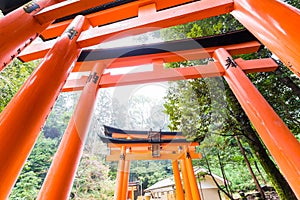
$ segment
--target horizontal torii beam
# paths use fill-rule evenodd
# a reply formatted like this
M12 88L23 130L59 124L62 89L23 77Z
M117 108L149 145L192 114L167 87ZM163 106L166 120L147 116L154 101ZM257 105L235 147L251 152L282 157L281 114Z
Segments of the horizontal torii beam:
M122 139L129 138L144 139L148 138L148 135L144 135L140 134L139 135L135 134L127 134L113 133L112 136L114 138L124 138ZM186 136L180 135L161 135L161 139L184 139L185 137Z
M42 39L51 39L60 36L71 21L70 17L75 17L73 16L66 16L68 15L94 6L103 4L101 5L104 8L98 7L92 10L100 9L102 11L94 12L86 15L84 14L88 12L84 12L78 13L84 15L89 20L90 24L94 27L116 22L127 19L133 18L138 16L139 12L139 7L153 3L155 3L158 11L164 9L193 1L194 0L175 0L171 1L161 0L146 0L130 1L126 0L126 4L120 1L107 5L103 5L106 2L112 2L112 0L103 0L99 2L99 0L78 0L74 1L67 1L47 8L40 12L35 16L40 22L44 22L48 21L52 19L56 19L61 18L59 23L55 23L48 27L42 34ZM115 3L122 4L117 6L113 5L112 4L117 4ZM107 9L106 8L112 5L112 7ZM68 19L70 20L63 20Z
M144 55L140 55L128 57L120 57L101 60L96 61L92 61L76 62L76 63L72 71L75 72L79 72L90 71L95 64L99 62L107 66L107 68L117 68L134 66L145 65L153 62L157 60L161 60L165 63L186 61L189 60L197 60L212 57L214 51L220 47L216 46L216 47L201 48L189 50L185 50L170 52L166 52ZM228 45L222 47L225 49L232 55L246 54L248 53L257 52L261 46L260 42L254 41L250 42L247 42L239 44Z
M143 155L146 154L150 154L152 153L151 149L143 150L145 151L139 150L130 149L129 152L126 153L126 155L129 154L139 154ZM178 146L177 150L172 150L174 151L168 150L162 150L164 149L160 150L161 155L162 154L179 154L184 152L181 149L180 151ZM118 150L114 150L110 151L110 154L108 155L116 155L120 156L121 152L121 151L119 148ZM189 147L189 152L193 152L193 153L197 154L199 153L196 153L195 148L196 147L191 147L190 149Z
M185 136L181 133L183 132L173 131L155 131L151 130L147 131L143 130L132 130L122 129L105 125L104 126L104 134L106 137L110 137L116 139L133 139L131 140L138 139L148 139L151 134L159 134L159 138L164 140L166 139L170 140L171 139L185 139Z
M175 160L182 159L182 157L186 155L185 152L176 153L174 154L162 151L161 153L160 151L160 156L158 157L153 157L151 153L152 152L140 154L138 153L127 153L125 156L125 160L133 161L136 160ZM107 155L106 157L106 161L119 161L120 159L120 154L115 154L113 155ZM197 153L193 151L189 152L189 153L192 159L198 159L202 158L202 154L201 153Z
M124 146L129 147L152 147L152 143L139 143L125 144L127 145L121 144L113 143L109 143L107 144L108 148L120 148ZM169 143L160 143L160 146L164 148L165 147L169 147L176 146L176 147L185 145L190 146L199 146L199 142L190 142L186 143L178 142L171 142Z
M152 148L151 146L135 146L128 148L130 149L129 152L140 153L145 153L149 152ZM183 148L183 146L171 146L165 145L160 147L160 150L166 152L178 152L180 148ZM116 147L117 148L110 148L109 151L109 155L119 154L120 156L120 148ZM187 146L187 147L189 150L190 151L196 151L196 146Z
M137 84L141 84L153 82L173 81L180 80L209 77L222 76L224 75L224 71L217 62L210 62L206 65L198 66L181 68L163 69L162 63L156 66L153 71L147 72L141 72L128 74L116 75L111 75L110 73L104 74L101 78L99 86L101 88L113 87L120 86ZM235 61L242 69L245 73L262 72L274 71L278 66L274 60L270 58L266 58L264 59L250 60L236 59ZM81 78L73 80L68 80L64 86L62 91L65 92L82 90L82 89L86 83L88 76L82 76Z
M56 19L64 17L85 10L99 6L114 2L114 0L73 0L71 1L63 1L54 5L46 7L46 8L39 12L34 16L41 24L56 20Z
M113 59L118 58L138 56L158 54L168 52L175 52L189 50L201 49L224 46L236 45L249 42L258 41L250 32L244 29L244 30L235 31L228 33L202 37L177 40L162 42L146 44L130 46L114 48L96 49L83 49L77 61L78 62L82 62L100 60Z
M118 39L123 38L129 35L135 35L144 33L180 24L182 24L218 15L227 13L233 10L233 0L224 0L221 2L217 0L202 0L163 10L159 11L158 12L155 3L149 5L145 5L139 8L139 15L138 17L121 21L116 24L110 24L103 26L99 27L91 28L83 32L82 33L77 41L78 46L82 48L91 46L96 45L104 41L109 41ZM49 41L47 44L41 43L36 44L36 46L45 46L43 50L48 51L53 45L53 41Z
M109 67L116 67L116 62L122 62L118 66L126 65L126 62L136 60L134 64L144 64L139 60L147 60L147 61L155 59L163 59L167 62L177 62L183 60L181 59L190 60L211 57L214 51L218 48L224 48L234 55L239 54L243 54L257 51L262 46L253 35L246 30L241 31L237 31L229 33L212 36L195 38L148 44L114 48L110 48L83 50L79 58L76 65L78 69L84 62L97 61L101 61ZM45 42L32 44L19 54L18 58L24 62L26 62L44 57L56 40L52 40Z
M110 24L105 26L97 27L88 30L83 32L79 37L77 41L78 45L83 48L86 47L96 45L104 41L116 40L128 36L128 34L132 35L136 35L173 26L207 18L224 14L231 12L233 10L234 4L232 0L225 0L221 1L217 0L202 0L167 9L161 11L157 11L155 4L147 5L139 8L139 17L118 22L117 24Z

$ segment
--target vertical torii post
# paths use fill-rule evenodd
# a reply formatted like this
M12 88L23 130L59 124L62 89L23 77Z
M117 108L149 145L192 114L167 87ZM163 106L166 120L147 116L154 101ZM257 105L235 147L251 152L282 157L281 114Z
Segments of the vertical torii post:
M0 116L0 182L2 183L0 187L0 199L6 199L18 176L27 158L50 111L63 85L67 78L71 68L71 65L75 60L80 52L76 44L76 40L83 28L85 21L84 16L77 16L67 29L57 41L51 50L47 54L42 62L3 111Z
M126 147L124 146L121 147L120 159L118 165L117 179L115 192L114 196L114 200L122 200L122 193L124 181L124 173L125 165L126 151Z
M132 200L133 200L134 196L134 191L133 187L129 187L132 189L128 192L131 192L129 194L129 198Z
M300 58L299 54L300 50L300 40L299 29L296 27L300 27L300 10L297 9L278 0L266 0L262 1L252 0L234 0L234 9L231 14L239 21L268 48L275 54L300 78Z
M65 132L63 137L48 173L40 191L37 199L49 200L56 199L68 199L76 172L82 153L90 122L96 98L99 85L100 78L104 70L104 66L100 64L96 64L89 77L80 97L72 117Z
M27 46L45 29L51 24L51 22L43 24L39 23L39 21L33 16L42 9L50 5L60 2L62 0L38 0L30 2L24 6L17 9L13 11L4 17L0 19L0 56L0 72L10 62Z
M129 182L130 166L130 161L128 160L125 161L124 172L123 184L122 193L122 199L127 199L128 197L128 188Z
M192 197L193 200L201 200L201 199L198 187L197 181L195 176L193 167L192 162L192 160L189 152L188 147L185 147L185 151L184 149L185 154L183 159L185 160L185 165L187 169L188 176L191 189Z
M288 128L260 93L237 64L236 64L229 53L225 49L221 48L216 50L213 57L220 63L225 70L225 74L224 77L233 92L257 131L263 142L276 162L298 198L300 198L300 155L300 144Z
M184 158L183 157L180 161L180 166L182 174L184 186L185 195L185 199L188 200L193 199L192 196L190 185L189 181L188 174L186 167L186 162Z
M178 164L178 160L173 160L172 163L173 172L176 189L175 191L176 193L176 200L184 200L184 195L181 181L179 169Z

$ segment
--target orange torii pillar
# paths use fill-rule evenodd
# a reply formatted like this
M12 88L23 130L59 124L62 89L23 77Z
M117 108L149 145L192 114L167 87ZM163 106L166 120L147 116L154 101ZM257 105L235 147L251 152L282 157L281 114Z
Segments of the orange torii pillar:
M0 56L0 72L8 64L27 46L45 29L51 24L51 22L44 24L42 24L33 16L42 9L50 5L60 2L62 0L38 0L29 3L24 6L17 9L0 19Z
M104 70L104 66L100 64L96 64L93 69L83 90L76 107L73 115L68 125L50 168L45 180L40 191L37 199L49 200L58 199L68 199L72 186L73 181L76 173L77 168L79 164L83 149L85 140L87 135L91 117L96 99L100 78Z
M122 197L122 193L124 181L125 160L126 154L126 147L124 146L121 147L120 159L118 165L117 179L116 183L116 187L114 196L114 200L123 200Z
M125 161L124 172L123 184L122 193L122 199L126 199L125 200L128 198L128 188L129 182L130 166L130 161L128 160Z
M300 144L291 132L256 88L237 64L232 59L231 55L224 49L220 48L214 52L214 58L222 65L225 70L225 74L224 77L233 92L254 126L266 146L295 193L300 200Z
M130 199L133 200L134 198L134 189L132 187L132 190L130 192Z
M201 200L200 194L199 191L197 182L192 163L192 160L189 152L188 147L185 147L185 151L184 149L185 154L183 159L185 160L185 164L187 171L190 185L191 189L192 197L193 200Z
M231 14L238 20L269 49L275 54L300 78L300 58L299 54L300 50L300 36L299 32L300 22L300 10L278 0L265 0L261 1L253 0L234 0L234 9Z
M184 194L182 185L181 180L178 164L178 160L173 160L172 163L173 172L176 189L175 192L176 196L176 200L184 200Z
M18 176L27 158L50 111L70 71L71 65L75 60L80 52L76 44L76 40L82 30L83 25L85 21L84 17L78 16L72 22L65 33L59 38L53 48L48 52L43 61L33 73L7 106L0 115L0 180L1 184L0 189L0 199L6 199Z
M188 173L186 167L186 161L183 157L180 161L180 166L182 174L183 181L184 185L185 197L186 200L191 200L192 198L192 194L189 181Z

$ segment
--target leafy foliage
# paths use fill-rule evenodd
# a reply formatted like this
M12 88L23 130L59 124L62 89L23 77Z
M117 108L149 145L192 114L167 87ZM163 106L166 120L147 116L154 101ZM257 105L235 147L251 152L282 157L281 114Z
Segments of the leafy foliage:
M134 181L140 181L142 184L143 189L145 189L149 187L159 181L171 176L172 174L171 162L169 161L133 161L131 165L131 180Z
M27 63L21 63L19 60L15 59L12 63L8 65L5 69L0 72L0 112L4 109L11 99L17 92L33 71L37 65L38 61Z
M114 193L115 181L111 180L109 176L109 167L100 160L98 156L93 155L85 153L82 158L79 167L77 171L77 175L73 185L73 188L71 196L75 199L95 199L112 200Z
M32 151L20 175L10 196L10 199L34 199L37 195L43 181L46 175L47 171L50 166L52 159L52 157L56 151L57 147L57 140L53 140L49 138L45 138L42 134L38 139L35 146Z
M19 177L20 180L23 180L16 183L15 187L10 196L9 199L16 200L24 200L22 199L30 200L34 200L38 194L38 188L39 188L41 183L41 179L32 171L28 171L30 172L23 172Z

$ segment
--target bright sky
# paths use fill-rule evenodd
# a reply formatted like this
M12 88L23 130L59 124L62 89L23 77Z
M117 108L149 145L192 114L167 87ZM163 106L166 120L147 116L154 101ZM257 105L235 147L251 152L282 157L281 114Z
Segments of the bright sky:
M110 91L115 94L118 93L126 99L126 95L119 91L125 91L131 95L143 95L155 99L160 100L165 96L167 89L168 85L165 81L161 83L153 83L124 87L126 86L120 87L123 89L116 88L112 88ZM94 47L96 48L113 48L125 46L129 46L160 42L163 41L159 38L154 38L150 33L146 33L141 42L140 36L129 36L121 39L111 40L113 41L104 42ZM132 67L128 67L112 69L106 69L104 73L108 73L109 71L112 75L121 74L134 73L144 71L151 71L153 67L151 63L147 65L138 66ZM73 79L78 78L83 75L87 75L90 73L72 73L69 79Z
M137 95L141 95L145 96L149 98L157 99L161 99L166 95L167 87L168 86L166 82L161 82L159 83L153 83L140 85L136 90L134 94Z

